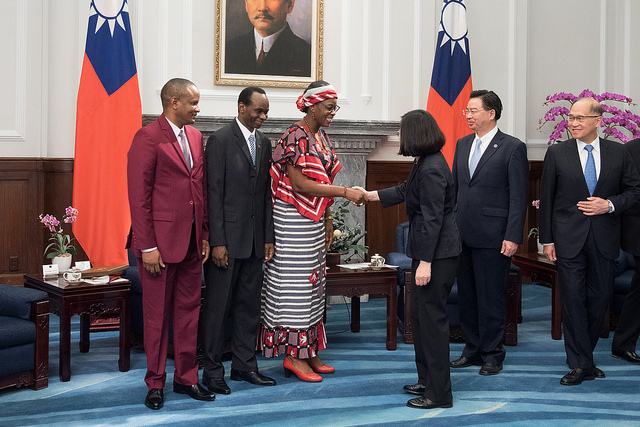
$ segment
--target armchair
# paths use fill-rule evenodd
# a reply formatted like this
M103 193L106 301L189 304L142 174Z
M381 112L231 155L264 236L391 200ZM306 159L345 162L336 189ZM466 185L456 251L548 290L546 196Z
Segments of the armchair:
M610 326L611 330L615 329L617 322L622 310L626 296L631 287L631 283L635 270L636 266L634 257L630 254L620 249L619 255L615 261L614 283L612 301L610 305Z
M35 390L48 387L49 315L49 303L47 293L38 290L8 285L0 284L0 388L29 386Z

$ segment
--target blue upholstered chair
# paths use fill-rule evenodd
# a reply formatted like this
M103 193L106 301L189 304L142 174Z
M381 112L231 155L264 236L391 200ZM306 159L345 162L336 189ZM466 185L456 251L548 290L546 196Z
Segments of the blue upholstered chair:
M0 388L29 386L35 390L48 387L49 318L49 302L47 293L38 290L8 285L0 284Z

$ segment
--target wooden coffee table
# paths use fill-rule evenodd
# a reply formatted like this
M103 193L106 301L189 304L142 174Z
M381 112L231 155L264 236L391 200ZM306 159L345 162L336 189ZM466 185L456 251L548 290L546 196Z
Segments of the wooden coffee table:
M512 258L512 263L521 268L521 275L530 277L531 281L542 281L550 285L552 291L551 314L551 335L554 340L560 340L562 337L562 309L561 305L556 263L548 260L545 256L537 253L527 252L518 252Z
M367 294L384 295L387 300L387 317L386 348L391 351L396 350L397 344L397 271L387 267L381 267L358 269L350 269L338 267L332 267L327 270L326 279L326 288L327 296L344 296L351 297L352 309L351 332L360 332L360 296Z
M61 276L44 277L40 275L24 275L25 287L37 289L44 291L49 295L51 312L60 317L60 332L59 371L60 380L64 382L70 380L71 373L70 364L70 350L71 316L80 314L80 352L88 352L90 344L89 336L91 315L112 314L119 314L120 321L119 328L119 358L118 362L119 370L123 372L128 371L130 366L130 282L125 280L103 284L92 284L83 282L76 284L67 283Z

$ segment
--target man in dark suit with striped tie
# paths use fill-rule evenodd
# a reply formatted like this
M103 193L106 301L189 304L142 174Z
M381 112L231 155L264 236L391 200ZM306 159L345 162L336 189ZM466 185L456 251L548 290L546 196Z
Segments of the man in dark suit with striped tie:
M559 382L563 385L579 385L585 380L605 377L604 373L595 366L593 356L613 289L614 261L619 252L621 215L640 201L640 177L622 144L598 138L597 130L602 120L603 107L593 98L581 98L572 105L568 121L572 139L550 146L545 157L541 183L540 216L540 240L544 247L544 255L557 265L561 298L565 349L570 370Z
M271 156L271 144L269 138L258 130L267 118L269 102L264 90L258 87L251 86L242 90L238 98L238 117L211 135L206 146L206 157L208 181L208 208L210 231L211 260L205 264L205 277L207 286L204 316L204 340L205 354L203 382L208 389L216 393L227 394L231 392L224 379L224 368L222 364L223 346L225 338L225 319L230 315L233 328L231 342L232 359L230 379L249 382L256 385L276 385L274 380L259 373L255 354L256 342L259 326L261 289L263 276L263 263L271 259L274 253L274 236L269 172Z

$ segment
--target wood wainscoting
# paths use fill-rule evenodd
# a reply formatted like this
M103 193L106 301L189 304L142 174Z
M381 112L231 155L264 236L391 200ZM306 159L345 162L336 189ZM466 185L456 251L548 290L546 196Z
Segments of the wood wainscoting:
M40 222L39 215L49 213L60 219L66 207L72 204L73 169L73 159L11 158L1 158L0 163L0 234L2 241L0 248L0 282L19 286L24 283L23 275L41 272L41 265L51 263L42 255L51 235ZM73 257L76 261L89 259L78 244L79 253ZM71 232L68 225L65 231Z
M395 250L395 229L396 225L407 220L404 203L384 209L379 203L369 203L366 209L366 228L367 232L366 243L369 247L369 254L377 253L383 256L390 252ZM411 170L412 162L392 161L368 161L367 166L367 190L376 190L398 185L406 180ZM543 165L543 161L529 161L529 174L528 203L527 215L523 229L523 243L520 249L531 252L537 252L537 244L535 239L528 239L528 233L531 228L538 226L537 212L536 208L532 206L531 202L540 198L540 183Z
M395 251L395 229L397 225L407 220L406 212L404 203L392 207L382 208L381 203L367 203L366 212L366 243L369 247L369 255L377 254L386 257L387 253ZM402 183L408 178L413 162L409 161L368 161L367 166L366 188L371 191L391 187Z

